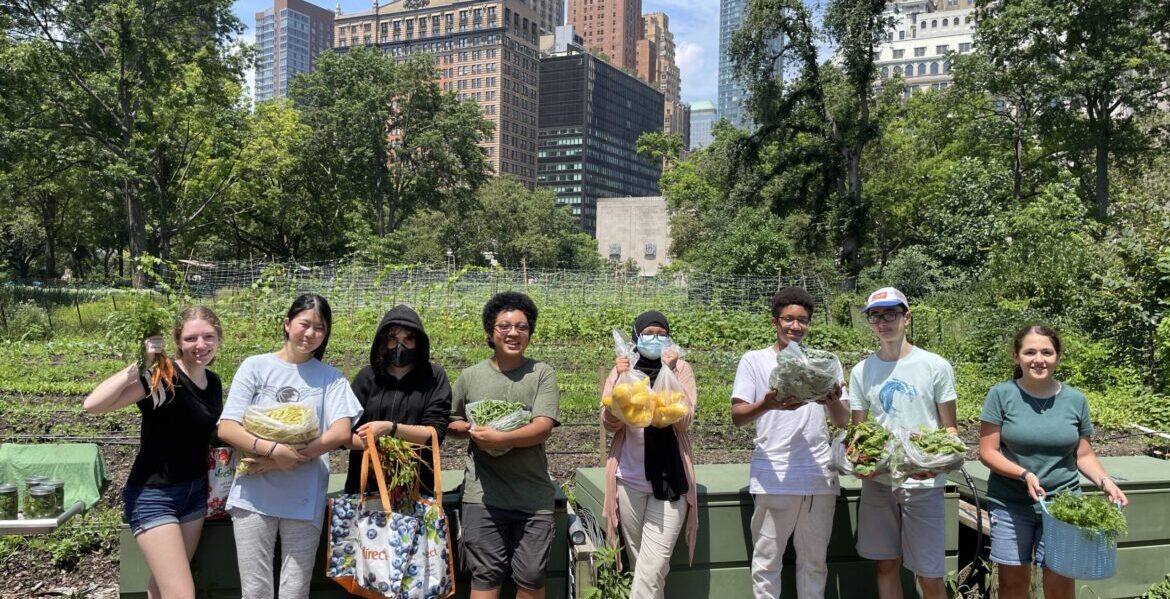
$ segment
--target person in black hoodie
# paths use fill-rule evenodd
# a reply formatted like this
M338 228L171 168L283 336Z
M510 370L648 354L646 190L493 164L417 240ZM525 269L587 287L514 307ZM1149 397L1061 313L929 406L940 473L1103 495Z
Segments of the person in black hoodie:
M365 410L356 424L351 446L345 493L359 492L361 464L367 429L372 429L376 438L388 435L426 446L420 453L420 489L424 495L433 495L432 453L430 449L430 429L434 429L441 444L446 432L451 410L451 389L444 368L430 360L430 342L417 313L408 306L399 304L386 313L377 329L370 353L370 365L363 368L350 385Z

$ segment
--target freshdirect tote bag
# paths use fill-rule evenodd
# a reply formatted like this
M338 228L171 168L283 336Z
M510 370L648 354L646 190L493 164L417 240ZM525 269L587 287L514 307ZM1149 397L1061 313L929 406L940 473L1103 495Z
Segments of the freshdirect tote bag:
M412 502L412 516L418 521L420 526L414 550L406 564L399 599L444 599L454 594L454 563L452 557L449 523L442 506L442 480L439 448L437 434L431 428L432 470L434 474L433 487L437 497L429 498L416 495Z
M397 544L395 548L387 529L392 522L396 531L402 523L394 517L375 439L370 431L367 437L366 447L362 460L359 493L355 495L340 495L330 499L328 504L329 542L326 574L351 594L369 599L394 599L400 587L391 586L392 577L381 567L384 563L393 564L393 558L401 559L400 555L390 556L390 550L401 550L401 538L396 536ZM367 497L366 489L371 463L377 481L378 493Z

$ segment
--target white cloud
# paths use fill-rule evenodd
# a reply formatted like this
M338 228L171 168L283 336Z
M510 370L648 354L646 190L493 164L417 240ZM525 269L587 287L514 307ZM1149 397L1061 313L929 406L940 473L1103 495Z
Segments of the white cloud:
M719 0L644 0L643 12L665 12L668 16L670 29L673 33L676 47L676 60L681 72L681 94L684 102L703 100L715 101L717 93L718 69Z

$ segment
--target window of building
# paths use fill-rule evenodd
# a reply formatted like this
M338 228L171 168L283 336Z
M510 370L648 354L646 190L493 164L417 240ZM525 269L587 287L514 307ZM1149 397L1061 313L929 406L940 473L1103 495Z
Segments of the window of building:
M906 31L904 30L900 30L899 33L899 40L904 40L906 35Z
M889 67L887 66L883 66L881 70L881 78L886 80L889 76Z
M973 44L965 42L959 44L959 53L969 53Z
M932 62L930 66L930 74L935 75L939 74L939 63L937 62Z
M949 50L949 44L936 45L936 54L941 55L946 54Z
M621 260L621 247L620 243L610 243L608 250L608 255L611 260Z
M902 59L904 56L904 49L896 49L894 50L893 51L893 58L896 59Z
M908 77L912 77L914 74L914 69L913 64L908 64L907 66L906 64L905 75Z
M917 47L915 48L914 49L914 54L912 54L916 57L920 57L925 56L926 48L927 47Z
M948 27L949 25L949 20L948 18L944 18L942 22L943 27Z

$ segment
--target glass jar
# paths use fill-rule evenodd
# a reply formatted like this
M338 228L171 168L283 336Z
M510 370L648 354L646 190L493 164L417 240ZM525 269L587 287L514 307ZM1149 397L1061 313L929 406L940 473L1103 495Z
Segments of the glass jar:
M29 492L32 487L40 485L47 479L47 477L38 475L29 475L24 478L24 486L22 489L20 504L22 511L27 512L29 503Z
M0 520L15 520L18 516L18 511L19 491L16 485L7 484L0 484Z
M59 513L63 512L65 508L64 501L64 491L65 483L63 480L55 479L49 479L43 483L44 486L48 486L54 489L55 503L57 512Z
M54 488L42 485L32 487L29 491L29 503L26 510L26 517L30 519L40 519L55 518L60 514L56 509L55 493Z

